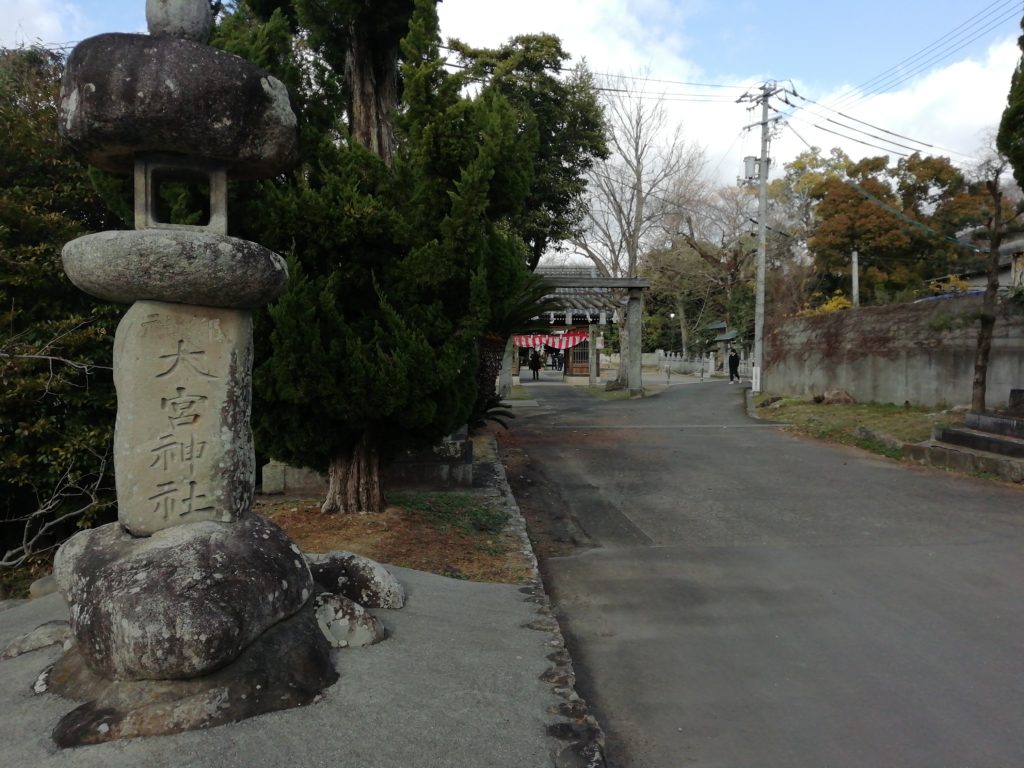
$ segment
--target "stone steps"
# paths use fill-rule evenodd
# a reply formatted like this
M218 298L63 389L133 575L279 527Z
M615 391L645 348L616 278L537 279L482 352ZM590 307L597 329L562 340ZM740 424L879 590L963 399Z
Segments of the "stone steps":
M1024 483L1024 460L964 447L931 441L923 443L915 444L908 443L903 445L903 453L906 458L921 464L972 474L983 474L992 476L1008 482Z
M932 441L919 444L908 444L903 447L904 456L921 463L968 473L991 475L1010 482L1024 483L1024 418L1017 415L986 413L967 413L963 427L935 427Z
M969 413L965 415L964 426L984 432L998 434L1020 439L1024 439L1024 417L990 413Z
M1024 438L967 427L936 427L933 433L933 438L936 442L1017 459L1024 459Z

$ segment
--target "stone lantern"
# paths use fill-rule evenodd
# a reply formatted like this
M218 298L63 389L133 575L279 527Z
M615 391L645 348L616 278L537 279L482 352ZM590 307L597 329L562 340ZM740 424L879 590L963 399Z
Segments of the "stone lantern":
M227 181L270 177L288 170L297 160L296 122L284 85L248 61L205 45L213 25L208 0L147 0L149 35L105 34L81 42L70 55L62 85L59 130L87 162L105 171L134 175L135 229L91 234L68 243L62 255L67 275L80 289L100 299L131 304L116 330L113 372L119 400L114 443L118 522L74 535L57 553L54 574L69 605L74 644L36 686L88 702L64 717L53 736L63 746L203 727L309 702L336 679L328 642L317 622L312 574L301 552L275 524L253 513L254 455L250 423L253 309L272 301L287 285L287 269L281 257L260 245L228 236ZM183 184L206 197L203 220L193 224L174 223L160 206L161 192L168 184Z

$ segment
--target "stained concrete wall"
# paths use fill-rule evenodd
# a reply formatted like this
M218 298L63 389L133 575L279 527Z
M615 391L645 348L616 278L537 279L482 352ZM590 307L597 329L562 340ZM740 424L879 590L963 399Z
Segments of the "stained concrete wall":
M399 455L393 462L382 469L382 480L386 488L407 487L431 488L471 487L473 483L473 441L469 438L467 426L446 437L436 447L419 451L410 451ZM273 460L263 466L261 492L265 494L308 494L312 496L324 495L327 488L327 476L310 469L294 467Z
M929 405L968 405L970 401L981 298L970 297L909 304L858 308L821 316L788 319L770 330L766 337L763 388L768 393L809 397L835 389L844 389L859 401ZM1005 408L1011 388L1024 388L1024 311L1017 305L1000 305L988 371L987 407Z

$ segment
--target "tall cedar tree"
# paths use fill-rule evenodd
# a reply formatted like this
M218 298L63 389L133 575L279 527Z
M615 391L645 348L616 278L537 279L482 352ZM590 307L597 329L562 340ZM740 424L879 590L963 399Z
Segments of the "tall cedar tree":
M522 206L532 180L535 134L506 99L489 87L471 99L460 92L460 81L444 71L438 49L437 19L433 0L379 4L296 0L293 5L280 4L263 20L242 5L221 26L217 41L228 49L254 51L262 65L283 72L300 119L303 164L291 176L233 193L238 231L290 255L291 278L287 292L270 310L258 333L255 428L258 448L285 461L329 472L329 488L323 511L380 511L384 506L379 465L404 448L430 445L465 421L476 398L477 340L489 317L488 276L496 266L524 260L525 247L508 221ZM351 73L374 68L374 80L390 72L382 62L404 34L394 105L351 86ZM365 136L359 111L368 104L372 137L394 136L390 154ZM404 14L406 29L392 22Z
M529 246L529 269L535 269L541 257L550 249L557 250L581 228L586 212L587 175L597 160L608 158L605 122L594 79L584 65L565 75L566 65L570 58L557 37L547 34L514 36L508 43L495 50L475 48L454 39L450 45L458 54L463 78L470 82L482 82L496 89L519 109L525 120L532 117L536 127L538 144L535 159L536 171L524 207L510 220Z
M57 99L63 63L59 55L40 48L0 50L0 191L0 489L0 554L21 541L25 516L60 488L69 495L55 513L84 502L73 486L91 486L101 470L112 437L115 401L110 365L110 350L119 310L111 305L97 302L72 285L63 272L60 256L63 243L89 232L123 227L94 190L87 168L76 161L57 135ZM112 492L103 496L103 505L112 505Z
M1002 237L995 234L1006 217L1000 210L1004 197L998 177L990 173L983 182L989 192L991 213L987 223L989 231L989 257L987 261L987 280L980 325L975 365L975 374L972 395L972 410L980 412L985 410L988 361L995 321L995 309L998 289L999 245ZM996 147L1012 168L1014 177L1019 187L1024 189L1024 35L1017 39L1022 55L1012 75L1006 106L1002 114L996 138ZM1018 205L1016 213L1019 217L1021 212ZM1020 23L1024 30L1024 18Z
M505 97L518 110L521 133L531 135L536 144L533 154L535 170L522 205L508 214L508 224L524 239L526 250L519 259L506 258L488 263L488 286L491 303L489 320L480 341L478 372L479 394L470 419L473 425L486 420L489 409L501 401L494 386L505 356L510 361L509 337L515 330L526 330L543 311L556 308L546 297L552 292L532 272L546 251L557 250L580 229L585 213L586 176L597 159L606 157L605 125L593 78L583 66L566 75L565 66L570 58L555 35L518 35L496 50L474 48L460 41L450 41L451 48L458 53L461 70L457 75L468 86L481 83Z
M1002 114L996 138L996 148L1010 163L1017 184L1024 190L1024 34L1018 38L1018 45L1022 52L1022 57L1019 61L1012 75L1006 106ZM1020 25L1024 30L1024 17Z

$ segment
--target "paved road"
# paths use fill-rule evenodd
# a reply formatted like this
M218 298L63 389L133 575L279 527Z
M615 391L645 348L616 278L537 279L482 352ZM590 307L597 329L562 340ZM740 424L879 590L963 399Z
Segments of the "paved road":
M643 401L601 402L563 385L527 384L540 407L524 409L501 445L513 487L537 540L548 585L575 660L582 693L594 706L607 734L611 766L731 768L1019 768L1024 762L1024 492L1015 488L908 466L795 437L745 415L741 388L718 381L680 385Z

